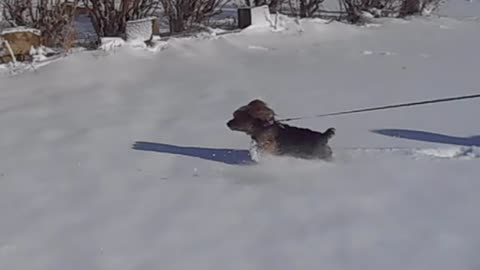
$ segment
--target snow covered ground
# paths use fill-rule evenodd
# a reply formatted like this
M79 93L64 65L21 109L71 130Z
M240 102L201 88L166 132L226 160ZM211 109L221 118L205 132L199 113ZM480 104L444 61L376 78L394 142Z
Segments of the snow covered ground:
M264 98L283 118L480 92L479 62L480 26L478 20L456 14L452 17L385 20L376 25L361 27L318 21L302 21L301 27L290 22L285 30L254 29L235 34L216 37L172 39L156 53L122 46L111 52L79 52L36 70L13 76L3 73L0 83L0 269L46 269L51 270L120 269L390 269L479 269L480 219L478 212L480 185L480 146L478 120L480 99L326 118L302 120L291 124L322 130L332 126L338 130L331 142L336 161L331 163L268 157L255 166L237 165L248 155L249 139L245 135L228 130L225 124L237 107L255 98ZM470 13L480 2L455 1Z

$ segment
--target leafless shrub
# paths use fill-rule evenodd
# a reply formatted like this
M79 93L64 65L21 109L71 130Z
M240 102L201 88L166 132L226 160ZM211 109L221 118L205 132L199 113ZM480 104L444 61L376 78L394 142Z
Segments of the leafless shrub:
M240 5L251 7L261 6L266 5L268 5L271 12L275 12L279 10L281 7L282 3L286 2L286 0L239 0L236 2L241 4Z
M200 24L209 18L216 15L220 14L222 7L230 1L228 0L160 0L163 10L169 21L170 33L179 33L184 31L196 24Z
M42 44L52 47L61 47L68 49L73 46L74 38L73 23L75 15L75 10L78 0L71 1L65 0L39 0L34 2L31 0L1 0L0 4L3 6L3 16L10 26L23 26L32 27L41 30L42 34Z
M361 15L361 5L360 1L354 0L339 0L339 5L342 10L346 12L346 20L352 23L357 23L360 21Z
M422 15L427 14L437 8L441 0L339 0L339 5L347 15L347 20L352 23L363 23L366 17L365 15L376 17L403 17L413 15Z
M441 0L403 0L399 13L399 16L402 17L419 14L425 15L430 13L434 10L437 9L440 4Z
M101 0L82 0L83 4L88 10L92 19L92 22L96 32L99 37L104 37L119 36L125 34L126 22L130 20L135 20L153 16L160 6L160 0Z
M292 15L293 14L302 18L311 17L313 17L319 10L324 0L289 0L289 4Z
M3 17L7 23L11 26L27 26L32 24L31 17L29 22L27 23L28 18L29 20L28 14L26 14L26 10L32 10L33 8L31 1L13 0L2 0L0 3Z
M253 6L260 6L268 4L267 1L268 0L245 0L244 3L245 5L250 7Z
M253 6L257 6L268 5L270 12L274 13L279 12L283 13L287 15L296 16L303 18L316 16L320 10L324 0L242 0L238 1L242 5L253 7Z

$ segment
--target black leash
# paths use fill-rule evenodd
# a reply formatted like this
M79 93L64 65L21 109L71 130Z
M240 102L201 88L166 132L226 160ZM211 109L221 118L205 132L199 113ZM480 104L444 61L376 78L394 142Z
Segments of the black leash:
M480 94L474 94L476 95L471 95L445 98L415 102L398 104L382 106L362 109L351 110L347 111L343 111L331 113L321 114L311 116L299 117L287 118L276 120L280 122L285 122L298 120L312 118L317 118L324 117L341 115L358 113L365 112L381 110L397 108L401 107L405 107L421 105L428 104L445 102L462 100L467 99L480 98Z

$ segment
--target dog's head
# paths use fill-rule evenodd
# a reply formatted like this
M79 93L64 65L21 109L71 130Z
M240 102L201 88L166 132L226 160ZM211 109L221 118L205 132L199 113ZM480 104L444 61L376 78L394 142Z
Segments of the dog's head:
M257 99L252 101L248 104L239 108L233 114L233 119L227 122L227 126L232 130L244 132L248 134L253 134L255 130L268 126L274 123L274 119L275 115L272 109L268 107L266 103L262 101Z

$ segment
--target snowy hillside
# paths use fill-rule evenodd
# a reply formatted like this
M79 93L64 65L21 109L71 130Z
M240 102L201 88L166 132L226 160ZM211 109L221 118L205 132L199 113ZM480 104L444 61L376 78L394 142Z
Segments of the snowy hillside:
M338 134L330 141L336 158L332 163L268 157L255 165L237 165L248 157L249 137L225 127L233 110L255 98L265 99L281 117L292 117L429 99L480 93L479 62L480 24L472 15L459 16L460 11L480 10L480 2L457 1L453 16L381 21L375 25L360 27L314 20L301 21L301 27L289 21L284 30L254 29L224 36L172 39L156 52L135 48L122 47L110 52L79 52L33 71L10 77L5 68L0 80L0 269L58 270L205 269L286 269L472 270L479 269L480 219L478 212L480 185L480 129L476 118L480 113L480 99L326 118L305 119L291 124L318 130L335 127Z

